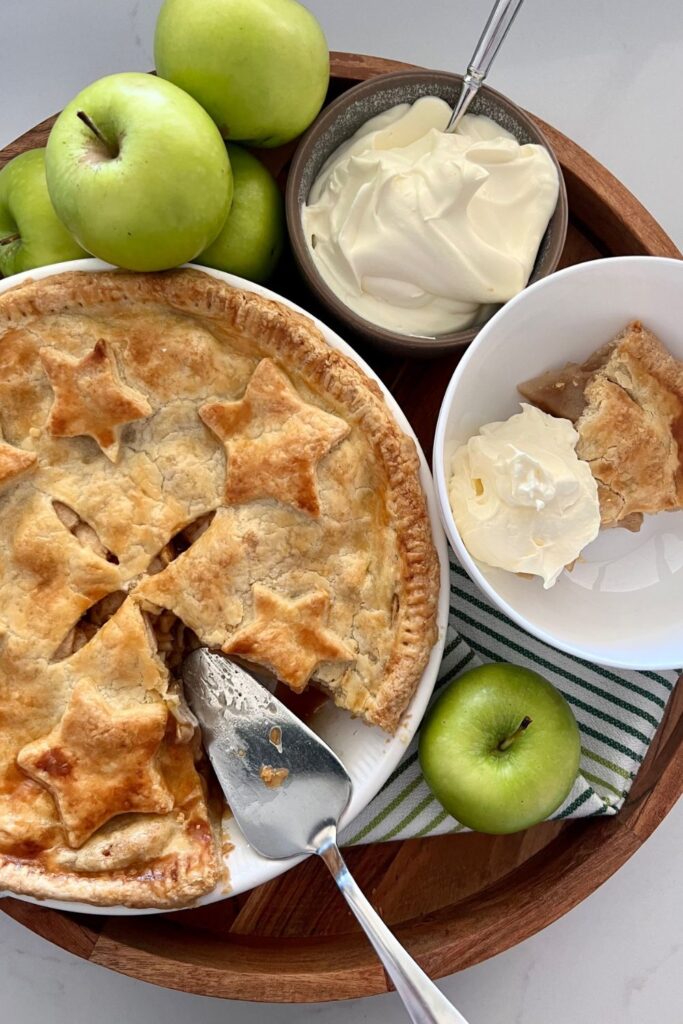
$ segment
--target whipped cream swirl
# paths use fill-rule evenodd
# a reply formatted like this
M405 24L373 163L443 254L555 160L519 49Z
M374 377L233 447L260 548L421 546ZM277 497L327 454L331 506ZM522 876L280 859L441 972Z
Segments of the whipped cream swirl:
M464 544L472 556L489 565L515 572L541 576L547 589L556 582L563 568L574 561L586 545L597 536L601 524L597 486L588 464L578 458L575 451L578 435L570 421L553 417L530 405L522 404L522 411L506 421L487 424L453 455L449 491L450 502L456 525Z
M546 148L533 144L520 145L514 137L489 118L466 114L455 134L443 132L452 111L446 102L430 95L410 104L401 104L369 120L327 160L315 182L302 213L304 231L317 268L330 288L355 312L371 322L402 333L428 337L460 329L485 319L495 305L506 301L523 289L529 279L544 232L557 203L560 177Z

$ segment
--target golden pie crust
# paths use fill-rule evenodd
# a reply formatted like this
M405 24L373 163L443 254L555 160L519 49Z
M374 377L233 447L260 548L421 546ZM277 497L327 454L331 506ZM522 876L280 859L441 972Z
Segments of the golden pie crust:
M196 726L175 676L184 650L199 643L217 647L266 668L297 692L312 684L325 689L340 707L393 732L416 687L435 640L439 574L414 443L398 429L377 386L351 361L329 347L310 320L279 304L231 287L196 270L151 274L72 272L22 284L0 298L0 889L44 897L149 907L184 905L213 888L221 874L218 806L208 795L206 766Z
M569 364L556 371L549 371L519 386L520 394L549 414L572 419L579 435L576 455L588 462L597 483L602 527L624 526L632 530L639 530L643 515L683 509L683 363L672 356L658 338L637 320L625 327L613 341L599 349L583 364Z
M683 364L671 356L659 339L638 322L633 322L617 337L603 366L592 376L585 389L586 406L576 425L579 436L577 455L588 462L598 485L602 523L609 527L635 514L654 514L664 511L674 511L683 507Z

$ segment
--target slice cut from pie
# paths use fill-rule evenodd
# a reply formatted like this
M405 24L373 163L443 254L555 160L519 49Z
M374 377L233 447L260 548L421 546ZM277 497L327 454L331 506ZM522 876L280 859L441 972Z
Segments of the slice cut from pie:
M223 870L220 853L220 802L215 800L196 722L185 704L178 676L184 654L199 644L214 646L264 668L297 693L312 684L325 690L340 707L391 732L396 729L423 671L435 638L439 574L414 443L399 430L378 388L353 362L330 348L307 317L195 270L153 275L72 272L21 285L0 298L0 890L104 904L158 907L186 904L214 887Z
M612 342L598 350L584 364L569 364L556 371L549 371L520 385L518 390L528 400L550 414L572 419L579 434L577 454L589 463L598 485L602 525L639 529L643 515L683 508L683 363L672 356L658 338L638 321L628 324Z

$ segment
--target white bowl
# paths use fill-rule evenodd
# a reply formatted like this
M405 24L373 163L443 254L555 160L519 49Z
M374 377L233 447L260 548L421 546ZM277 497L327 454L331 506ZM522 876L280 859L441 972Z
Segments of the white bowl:
M316 715L311 725L339 756L350 774L353 785L351 800L340 822L340 830L346 828L365 808L381 788L399 762L419 726L435 684L444 646L449 606L449 574L447 550L432 480L426 460L411 426L395 400L373 370L336 334L300 307L277 294L243 279L212 269L194 266L193 270L200 271L234 286L277 301L309 317L318 327L328 344L350 358L381 388L388 406L399 427L414 439L420 460L421 483L426 495L433 536L441 567L440 593L438 607L438 638L414 695L393 737L377 727L371 727L332 705L327 706ZM226 860L231 885L221 884L193 905L205 905L236 895L270 880L297 864L302 858L275 861L263 858L250 847L232 818L225 825L226 838L234 845ZM97 271L114 269L99 260L85 259L41 268L0 281L0 294L26 280L43 278L68 271ZM99 907L77 902L17 897L46 906L83 913L127 915L157 913L162 911L140 910L123 907Z
M545 591L539 578L529 580L483 564L470 557L455 526L447 494L452 452L488 422L505 419L520 409L516 385L545 370L584 359L633 319L639 319L658 335L674 356L683 360L683 262L655 257L621 257L580 264L559 272L535 284L508 303L485 325L458 365L444 397L435 435L433 469L444 527L463 566L485 595L522 628L561 650L599 664L628 669L678 669L683 663L683 511L648 517L637 535L622 529L603 530L571 572L564 571L555 586Z

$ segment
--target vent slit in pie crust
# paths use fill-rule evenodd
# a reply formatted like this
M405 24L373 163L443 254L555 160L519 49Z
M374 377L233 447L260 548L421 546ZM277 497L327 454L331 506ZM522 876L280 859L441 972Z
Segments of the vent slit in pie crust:
M53 663L69 657L92 640L95 635L117 611L126 598L126 593L121 590L117 590L102 598L89 608L71 629L52 656Z
M96 532L88 523L84 522L76 512L63 502L55 500L52 504L57 516L63 524L83 545L87 546L96 554L108 561L118 564L118 557L112 552L107 550L100 540Z
M67 273L24 284L0 296L0 852L0 888L45 897L156 907L186 904L214 887L221 874L219 819L194 718L185 703L178 678L183 656L200 644L222 649L272 673L294 691L318 685L342 708L385 730L395 730L422 674L434 642L439 575L414 444L397 427L376 384L346 357L328 347L311 321L277 303L230 287L200 272L183 270L163 274Z

